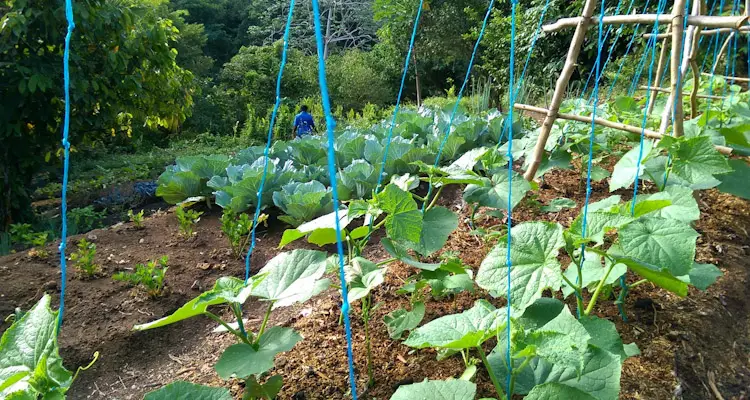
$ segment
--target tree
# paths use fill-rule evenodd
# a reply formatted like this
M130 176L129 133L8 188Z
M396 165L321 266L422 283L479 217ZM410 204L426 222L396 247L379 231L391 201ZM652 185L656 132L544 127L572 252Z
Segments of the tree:
M75 13L76 27L72 35L71 70L71 101L70 141L74 149L83 143L105 140L114 136L131 136L134 127L144 126L165 131L176 131L190 112L193 91L192 74L175 64L176 52L171 46L180 34L170 20L159 16L158 3L135 0L112 2L104 0L90 0L76 3ZM45 164L45 160L58 161L64 103L62 84L62 64L63 42L66 26L63 3L55 0L16 0L0 6L3 16L0 20L0 121L0 194L0 224L6 226L29 212L29 190L32 178Z

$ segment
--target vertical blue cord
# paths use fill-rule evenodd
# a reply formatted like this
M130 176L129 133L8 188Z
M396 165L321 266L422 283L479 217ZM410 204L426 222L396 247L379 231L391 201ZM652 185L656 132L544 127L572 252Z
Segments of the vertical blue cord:
M611 83L607 93L606 99L608 100L611 96L612 93L615 86L626 61L637 36L640 28L640 24L636 24L634 28L633 36L631 38L626 48L626 50L620 61L618 69Z
M61 223L61 242L59 246L61 270L61 285L60 300L57 329L58 334L63 322L64 306L67 278L66 253L67 231L67 190L69 174L70 145L69 140L70 108L70 78L69 67L70 45L72 33L75 27L72 0L65 0L65 12L67 23L67 32L65 38L65 44L63 60L64 74L64 96L65 100L62 145L64 149L64 167L62 188Z
M446 144L450 134L452 125L465 89L469 80L477 52L480 44L485 32L487 24L493 8L495 0L490 0L481 28L478 38L474 46L472 54L467 69L465 78L458 94L457 99L454 105L444 137L441 143L434 163L434 167L438 167L445 144ZM433 190L432 182L430 181L427 193L425 197L426 201L422 204L422 212L424 213Z
M600 62L600 59L596 59L594 68L589 73L586 82L579 95L582 99L587 91L590 82L596 68ZM606 59L604 64L605 66L612 54L615 47L616 42L619 37L622 30L620 26L616 35L616 38L610 48L607 59ZM609 25L603 40L606 42L614 28L614 25ZM613 15L619 15L620 10L622 5L622 0L618 0L618 3L614 12ZM626 15L630 14L632 8L635 0L631 0L628 8L625 14ZM598 74L596 79L600 79L602 74ZM604 71L603 67L601 70Z
M722 97L724 97L721 102L721 109L724 105L726 100L726 92L731 84L728 78L734 78L734 66L736 62L736 46L738 38L739 31L735 31L732 40L732 46L727 49L727 55L725 69L725 86L722 92ZM732 16L739 13L739 0L734 0L732 11ZM732 67L732 76L729 75L730 69L730 62ZM731 106L731 100L730 103Z
M384 176L385 167L393 134L394 129L399 111L409 67L409 62L411 59L414 45L423 8L424 0L420 0L413 27L413 29L405 61L399 90L396 104L394 110L388 134L381 165L378 177L378 181L376 186L375 193L379 193ZM371 219L369 227L370 231L372 231L373 223L373 219Z
M257 201L251 233L251 240L245 260L245 282L249 282L251 257L256 244L256 231L262 205L262 196L267 177L270 147L273 140L273 130L276 118L281 102L281 85L284 71L287 61L288 46L291 26L293 19L293 12L295 4L295 0L290 0L289 10L283 38L283 44L282 57L276 83L276 95L275 102L271 117L264 154L264 166L263 173L257 195Z
M598 79L594 82L593 95L592 120L590 128L589 142L589 149L587 169L586 192L582 223L582 236L586 238L588 207L592 190L591 185L593 161L593 150L595 138L595 122L599 101L600 80ZM602 0L599 20L598 25L597 58L600 58L603 48L603 39L602 35L603 29L603 20L606 0ZM582 268L585 258L585 242L581 246L581 255L580 268ZM597 76L599 76L600 70L600 66L597 62L596 67ZM581 316L581 310L577 307L577 313L579 319Z
M512 398L511 387L511 378L513 374L513 361L511 355L511 343L512 329L511 325L512 295L511 289L512 285L511 277L512 263L511 259L512 229L512 208L513 156L512 150L513 138L512 131L508 130L508 148L507 152L508 162L508 181L507 224L506 265L507 284L506 341L506 358L508 361L508 372L506 382L506 391L508 400ZM509 116L510 124L506 124L512 127L515 100L518 92L512 89L515 87L515 51L517 10L518 0L512 0L511 27L510 63L509 70L510 77L509 110Z
M546 1L541 14L539 18L537 28L532 39L532 41L525 60L523 69L521 74L516 85L514 100L517 100L517 98L523 85L526 72L536 44L540 35L542 29L542 25L550 4L550 0L546 0ZM515 29L515 22L513 22L512 30ZM515 44L511 43L511 44L514 49ZM513 53L511 57L516 57ZM512 43L515 39L511 38ZM512 125L512 119L511 121L511 127ZM502 134L501 137L502 140Z
M722 35L717 33L716 38L714 44L714 48L712 64L716 64L716 62L720 48L721 39ZM713 95L713 83L715 76L715 69L713 65L712 65L708 88L708 94L709 96ZM718 13L720 14L724 8L725 0L721 0L719 6ZM709 97L706 102L706 112L709 112L711 104L711 98Z
M350 321L348 296L345 277L344 254L339 214L339 201L337 191L334 135L335 121L332 115L326 76L326 66L323 51L324 47L320 21L320 14L318 0L312 0L313 15L318 57L319 79L322 100L326 121L328 144L328 168L331 180L332 196L335 217L337 248L339 259L339 270L342 298L342 313L344 318L350 386L353 400L357 400L356 381L353 359L351 326Z

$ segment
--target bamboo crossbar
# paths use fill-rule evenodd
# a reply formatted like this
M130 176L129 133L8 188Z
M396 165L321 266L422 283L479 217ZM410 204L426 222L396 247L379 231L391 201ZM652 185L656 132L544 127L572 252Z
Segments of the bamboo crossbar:
M721 75L712 75L714 76L721 76L725 79L729 81L746 82L750 82L750 79L746 78L736 77L726 77ZM702 72L701 75L710 77L712 74L706 72Z
M658 140L663 138L663 136L657 132L649 129L643 129L639 127L611 121L598 117L594 119L594 123L598 125L637 134L641 134L643 132L646 137ZM580 122L591 123L593 119L589 116L584 116L562 113L558 113L556 118ZM548 109L524 104L515 104L515 108L524 111L529 111L546 115L549 111ZM727 155L732 154L732 149L725 146L716 145L715 148L721 153Z
M687 18L688 25L712 28L730 28L741 29L748 22L748 16L712 16L692 15ZM631 24L646 24L658 21L665 24L671 22L674 17L670 14L637 14L633 15L625 15L605 16L602 22L606 25ZM577 26L584 17L577 17L563 18L551 24L545 25L542 28L544 32L554 32L569 27ZM593 20L599 18L596 16L588 17L589 23Z
M665 88L655 87L649 87L644 85L639 87L639 89L653 92L664 93L671 93L670 89ZM698 98L710 99L719 100L723 100L727 98L721 96L707 95L697 95ZM691 93L683 93L683 95L688 95Z
M732 28L720 28L705 30L701 31L700 36L714 36L719 34L723 34L733 32L737 32L740 34L750 34L750 26L744 26L738 29ZM661 33L656 35L657 39L662 40L660 39L670 38L672 35L668 33ZM651 33L647 33L642 35L642 37L647 39L652 37L655 35Z

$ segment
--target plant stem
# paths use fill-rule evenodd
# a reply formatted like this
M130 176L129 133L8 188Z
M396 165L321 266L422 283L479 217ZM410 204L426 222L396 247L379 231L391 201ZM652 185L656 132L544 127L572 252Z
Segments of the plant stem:
M604 276L599 282L591 299L585 311L585 315L587 316L591 313L599 295L600 295L601 291L604 286L605 282L610 274L613 268L617 264L611 262L609 267Z
M380 262L375 265L379 267L381 266L398 260L397 258L396 258L391 258Z
M238 325L239 330L242 335L246 337L248 336L244 326L244 322L242 316L242 312L240 306L236 303L232 303L231 306L230 306L234 314L237 319Z
M527 357L519 366L518 368L513 369L513 372L511 376L509 387L509 393L508 400L510 400L511 396L514 391L515 382L516 378L521 371L528 365L532 358L533 357Z
M371 301L371 293L367 293L369 294L364 298L362 302L362 315L365 333L365 340L367 355L367 363L368 383L368 387L371 387L374 383L373 368L373 364L371 348L371 339L369 333L369 324L370 314L369 316Z
M486 355L484 351L480 345L476 347L476 348L485 367L496 390L497 394L501 397L503 396L503 391L488 361L487 360Z
M562 277L565 282L570 286L571 286L576 294L577 297L582 297L581 288L577 285L575 284L571 281L563 274L561 274Z
M415 193L411 193L413 197L423 202L427 200L424 197L420 196Z
M210 312L206 312L205 315L221 325L229 332L236 336L243 342L249 345L251 345L246 336L245 336L230 326L218 316Z
M256 344L259 342L265 330L274 302L270 302L265 314L260 328L257 335L257 339Z
M446 185L442 185L438 190L435 194L433 198L431 203L428 205L427 210L432 209L430 208L434 207L437 202L442 191L445 186Z
M631 289L644 283L648 282L648 280L646 279L642 279L632 284L628 285L629 289Z

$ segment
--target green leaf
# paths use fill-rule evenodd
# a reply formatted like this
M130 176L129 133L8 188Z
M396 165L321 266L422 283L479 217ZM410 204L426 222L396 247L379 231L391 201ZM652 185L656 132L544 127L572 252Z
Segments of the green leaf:
M423 270L434 271L440 267L440 264L423 263L418 261L408 254L407 250L400 245L387 238L383 238L380 243L386 251L393 257L406 264Z
M740 159L733 159L729 161L730 166L733 170L733 172L719 177L722 183L718 187L719 190L725 193L729 193L742 198L750 200L750 184L748 184L747 179L750 174L750 166L744 161Z
M405 331L410 331L417 327L424 317L425 310L425 306L423 302L417 302L412 305L412 310L408 311L402 308L397 309L384 316L384 321L389 335L392 339L396 340L400 339Z
M591 251L586 251L582 268L582 281L578 283L578 274L576 265L572 262L565 271L564 274L571 282L576 282L583 288L593 289L604 277L610 265L608 260L606 260L606 265L603 264L601 255ZM623 264L616 264L605 281L605 285L610 285L618 280L618 278L627 272L627 266ZM573 294L574 290L564 282L562 290L565 297Z
M549 213L558 212L566 208L575 208L577 204L573 200L565 198L557 198L549 202L548 206L543 206L541 209L542 212L547 212Z
M261 384L256 380L255 376L251 376L246 380L244 393L243 394L243 400L256 399L275 399L283 385L283 378L279 375L274 375L267 380L265 384Z
M371 290L383 283L386 268L378 268L376 264L371 261L361 257L355 257L346 268L345 275L350 287L348 298L351 303L368 295Z
M558 383L548 383L542 385L536 386L523 398L526 400L568 400L572 399L581 400L596 400L596 398L590 395L585 392L575 388Z
M614 205L620 204L621 196L617 195L612 195L602 200L592 203L588 205L588 212L603 211L611 211Z
M560 313L554 318L538 329L527 334L523 341L525 346L531 346L532 354L555 365L571 367L579 371L583 368L583 361L588 342L591 338L587 331L572 315L567 307L563 307Z
M337 243L337 237L335 228L322 228L316 230L309 234L308 238L308 242L314 244L318 246L325 246L325 245Z
M626 256L669 271L674 276L687 275L692 267L696 249L695 239L700 235L685 222L656 217L643 217L638 220L623 227L619 232L620 247Z
M702 264L694 263L694 264L689 274L689 283L699 289L705 291L710 285L714 284L717 279L723 275L723 272L715 266L711 264Z
M576 242L594 242L600 245L604 243L604 235L608 232L614 229L618 229L630 223L635 219L627 215L623 215L619 213L604 211L588 212L587 219L585 238L583 232L583 214L580 214L573 222L567 232L574 238Z
M235 344L226 349L214 367L221 379L228 379L232 377L245 378L249 376L266 372L274 366L273 362L276 354L289 351L303 338L291 328L274 326L267 330L260 338L257 349L245 343Z
M639 178L644 170L642 166L638 164L638 158L642 147L638 145L626 153L616 164L610 181L609 188L610 192L623 188L627 188L634 183L636 176L637 171ZM647 159L653 147L653 141L649 140L644 140L643 153L642 152L641 165Z
M682 296L686 296L688 291L687 283L674 276L668 271L663 270L660 267L646 264L628 257L622 256L622 250L616 244L608 249L608 254L615 257L617 262L624 264L635 273L655 284L665 289Z
M619 357L622 362L634 354L626 350L626 346L624 345L615 325L611 321L593 316L586 316L579 319L580 325L581 323L590 336L589 343ZM637 351L638 349L636 345L632 344Z
M498 173L490 179L486 178L482 178L482 184L471 184L466 187L463 194L464 200L469 203L475 203L485 207L507 210L509 193L508 174ZM514 208L525 196L528 191L531 190L531 185L519 174L513 172L512 195L511 208Z
M558 224L539 222L522 223L512 228L511 235L511 305L521 311L530 305L539 298L544 290L549 288L555 291L561 287L560 265L557 259L558 251L565 244L562 233L562 227ZM482 288L489 291L493 297L506 296L508 281L506 259L507 250L505 239L501 239L499 244L495 246L482 262L477 275L476 282Z
M306 222L311 221L320 216L332 212L332 196L331 189L319 182L314 180L304 183L292 182L282 186L281 190L273 192L273 204L286 214L278 218L294 226L298 226Z
M278 248L282 248L288 244L293 242L309 234L311 234L319 230L322 232L318 234L325 238L325 233L329 233L332 228L335 232L336 222L335 211L298 226L296 229L289 229L285 230ZM350 217L347 209L343 208L339 210L339 223L342 230L346 228L354 217Z
M496 335L499 330L505 325L505 309L497 309L485 300L478 300L472 308L462 313L444 316L428 323L411 332L404 344L411 347L418 348L432 347L437 348L465 349L479 346L488 339Z
M377 194L375 198L380 209L387 213L385 225L389 237L394 240L404 240L416 243L420 241L421 234L420 229L422 222L422 214L418 209L416 203L410 194L402 190L395 185L389 184L382 192Z
M282 253L271 259L256 275L265 277L252 291L252 295L274 302L273 309L291 305L298 302L302 303L319 293L327 287L329 281L321 279L326 269L326 252L300 249Z
M422 382L408 385L400 386L391 398L391 400L474 400L476 395L476 385L472 382L464 380L458 380L453 379L445 381L434 381L426 380Z
M593 182L597 182L607 178L611 176L610 172L607 170L597 165L593 165L592 167L591 174L591 178Z
M660 209L657 209L649 214L653 216L682 221L687 222L698 220L700 216L700 211L696 200L691 189L683 186L671 185L666 187L664 191L641 197L639 197L639 204L641 198L645 201L664 200L668 200L672 203ZM637 203L636 208L639 208Z
M183 381L176 381L157 390L150 392L145 395L144 400L232 400L232 396L227 388L212 387L204 386Z
M231 302L244 303L252 286L245 286L242 280L232 277L221 277L216 282L211 290L203 293L190 301L168 316L145 324L141 324L134 326L133 330L147 330L165 326L180 321L196 316L205 314L209 306ZM253 284L258 283L255 280Z
M732 171L732 169L727 162L727 158L718 152L708 136L699 136L691 138L682 138L678 140L671 146L672 164L672 174L677 177L685 181L692 186L699 185L704 189L703 183L715 180L714 175L728 173Z
M168 170L160 176L157 182L158 186L156 190L156 195L163 198L167 203L176 204L188 198L201 195L203 187L200 177L196 174L190 171L172 171Z
M14 398L13 393L20 393L27 394L32 399L36 399L39 394L58 391L65 393L72 382L72 374L62 366L62 361L58 353L57 335L57 312L53 312L50 308L50 296L45 294L34 307L18 319L5 331L0 340L0 398Z
M426 211L423 217L421 233L421 238L418 245L413 249L424 256L428 256L441 249L447 241L450 235L458 226L458 216L454 213L446 208L442 207L435 207Z

